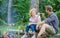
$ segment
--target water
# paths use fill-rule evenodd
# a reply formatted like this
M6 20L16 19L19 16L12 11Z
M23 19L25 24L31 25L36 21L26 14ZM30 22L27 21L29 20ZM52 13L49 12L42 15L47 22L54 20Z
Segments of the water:
M9 0L3 0L1 5L0 5L0 19L2 19L2 22L1 22L2 24L8 24L9 23L9 24L13 24L16 20L14 16L16 16L17 14L16 14L16 10L12 6L14 4L12 3L13 1L10 0L10 2L9 2ZM10 4L9 4L10 3Z
M9 0L8 7L8 25L11 25L11 12L12 4L12 0Z

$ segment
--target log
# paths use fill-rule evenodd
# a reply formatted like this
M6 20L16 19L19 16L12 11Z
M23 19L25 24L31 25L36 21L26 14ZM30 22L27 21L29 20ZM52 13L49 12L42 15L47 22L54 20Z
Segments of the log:
M23 33L23 30L9 30L17 33L17 35L24 35L25 31ZM53 35L50 36L55 36L60 37L60 33ZM33 34L33 32L31 31L29 31L29 35L32 36ZM49 33L48 36L50 37Z
M60 36L60 33L57 34L53 36Z

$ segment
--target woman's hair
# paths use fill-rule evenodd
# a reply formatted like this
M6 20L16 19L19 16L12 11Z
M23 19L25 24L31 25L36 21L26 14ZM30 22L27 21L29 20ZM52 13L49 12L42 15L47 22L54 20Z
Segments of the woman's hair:
M29 13L30 18L32 15L32 11L36 11L36 9L34 8L30 10Z

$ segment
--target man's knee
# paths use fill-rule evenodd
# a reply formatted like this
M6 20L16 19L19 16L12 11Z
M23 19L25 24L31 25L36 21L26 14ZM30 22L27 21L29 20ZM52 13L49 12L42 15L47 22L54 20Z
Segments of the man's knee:
M48 25L44 24L42 26L43 28L47 26Z
M39 34L37 37L38 38L40 38Z
M51 25L45 24L43 24L43 27L49 28L50 26Z

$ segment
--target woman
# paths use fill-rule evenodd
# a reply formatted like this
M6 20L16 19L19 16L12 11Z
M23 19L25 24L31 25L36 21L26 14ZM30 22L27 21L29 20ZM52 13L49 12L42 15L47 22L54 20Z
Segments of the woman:
M29 29L31 29L33 33L33 35L32 38L34 37L35 38L36 38L35 34L36 30L36 26L40 21L41 23L41 19L40 16L36 13L36 9L35 8L31 9L29 15L30 15L29 22L29 23L26 27L26 31L25 36L24 34L22 38L27 38L27 36Z

